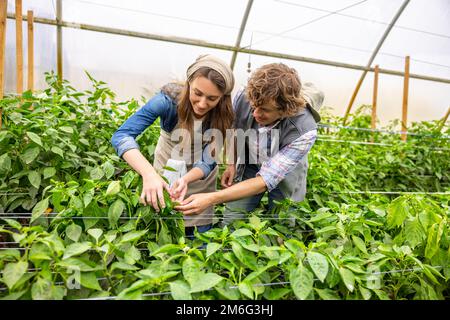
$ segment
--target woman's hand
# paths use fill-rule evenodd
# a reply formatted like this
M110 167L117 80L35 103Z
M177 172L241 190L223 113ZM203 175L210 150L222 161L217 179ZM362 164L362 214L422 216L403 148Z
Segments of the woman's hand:
M180 211L185 215L199 214L205 210L205 209L214 204L214 200L213 197L214 193L201 193L195 194L190 196L179 205L174 208Z
M165 207L165 203L163 193L164 188L169 192L169 186L159 175L155 173L156 174L150 174L143 177L143 189L140 198L140 203L147 205L152 205L156 212L160 212L160 206L163 210ZM159 200L159 206L157 205Z
M182 177L177 180L174 183L170 190L170 194L173 201L181 202L183 201L188 189L188 184L184 177Z
M236 170L236 168L234 164L230 165L228 165L221 178L221 183L222 187L226 188L231 186L233 184L233 180L235 176Z

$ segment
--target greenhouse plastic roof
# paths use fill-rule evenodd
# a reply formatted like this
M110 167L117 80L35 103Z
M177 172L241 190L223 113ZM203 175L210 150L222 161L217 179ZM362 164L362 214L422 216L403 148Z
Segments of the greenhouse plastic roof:
M168 81L184 79L186 67L200 54L211 53L231 62L240 29L249 0L222 1L216 0L115 1L97 0L63 0L62 5L62 21L75 24L63 28L63 76L80 90L90 87L85 69L97 79L107 82L120 99L149 97ZM405 0L253 0L239 47L257 52L267 52L352 65L366 66L375 49ZM450 79L450 2L446 0L410 0L384 41L370 66L404 72L405 56L410 56L410 73L437 78ZM336 114L343 115L358 81L364 71L270 56L238 52L234 69L237 85L234 92L245 85L249 72L266 63L283 62L297 69L302 80L315 82L325 93L325 105L333 108ZM56 21L56 0L23 0L23 14L33 9L35 18L35 89L45 88L43 72L56 69L56 26L48 23L39 23L39 19ZM410 78L408 121L441 119L450 105L450 84ZM380 121L385 122L401 116L403 77L381 73L379 79L378 106ZM15 92L15 39L14 0L8 0L6 91ZM373 73L369 71L353 107L372 103ZM81 24L125 31L143 35L161 36L163 41L79 29ZM195 45L190 45L168 41L168 39L196 40ZM200 47L198 42L209 43L209 47ZM221 45L221 49L212 49L211 44ZM26 51L26 34L23 45Z

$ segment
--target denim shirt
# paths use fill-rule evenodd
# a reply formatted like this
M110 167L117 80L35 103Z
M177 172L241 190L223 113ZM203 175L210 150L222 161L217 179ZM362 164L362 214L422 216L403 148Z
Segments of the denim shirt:
M141 134L146 129L160 116L160 127L167 132L171 132L175 127L178 121L177 110L177 104L170 96L162 92L160 92L152 98L141 108L124 122L112 136L111 142L118 156L121 157L127 151L131 149L139 149L139 145L135 140L137 136ZM210 155L208 145L203 147L202 155L202 159L194 163L192 167L197 167L203 171L205 178L215 168L216 164L215 160Z

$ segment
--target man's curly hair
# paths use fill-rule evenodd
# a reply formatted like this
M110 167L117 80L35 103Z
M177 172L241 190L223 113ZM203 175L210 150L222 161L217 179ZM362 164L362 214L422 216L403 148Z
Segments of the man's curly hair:
M273 99L284 117L290 117L297 114L306 106L306 102L300 93L302 85L296 70L282 63L271 63L263 66L255 70L249 80L246 90L246 94L252 107L259 107L267 103Z

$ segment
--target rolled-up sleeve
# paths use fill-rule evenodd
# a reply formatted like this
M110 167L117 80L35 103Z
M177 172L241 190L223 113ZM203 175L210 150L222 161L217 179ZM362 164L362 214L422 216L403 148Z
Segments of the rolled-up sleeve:
M257 174L262 177L267 187L268 191L271 191L276 188L279 183L291 172L296 168L299 162L309 151L314 144L317 137L317 130L311 130L284 147L280 150L272 157L267 161L263 163L260 170Z
M163 94L159 93L151 99L141 108L124 122L112 136L111 142L118 156L121 157L127 151L131 149L139 149L139 145L136 141L136 137L140 135L147 128L159 117L167 114L169 107L170 109L171 104Z
M202 170L204 175L203 179L207 177L213 171L217 164L215 160L211 155L210 148L210 144L208 144L203 148L202 152L202 156L201 160L198 161L193 164L193 167L196 167Z

